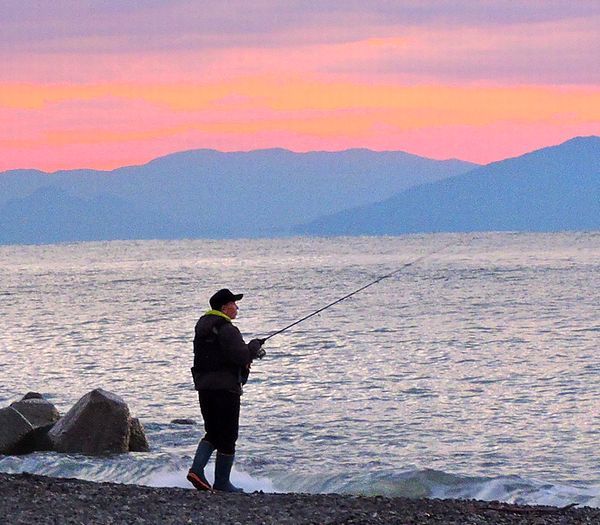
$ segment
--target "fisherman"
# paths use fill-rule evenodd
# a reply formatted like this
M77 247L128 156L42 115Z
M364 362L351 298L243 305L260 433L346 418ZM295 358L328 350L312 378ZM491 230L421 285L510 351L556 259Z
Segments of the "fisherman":
M262 339L254 339L246 344L239 330L230 322L237 317L238 310L237 301L242 300L243 294L234 294L228 289L220 289L209 300L211 308L198 321L195 327L193 379L198 396L206 434L199 443L192 465L186 478L197 490L211 490L211 487L204 474L204 469L215 449L217 449L214 484L212 489L227 492L244 492L241 488L235 487L230 481L230 474L234 462L236 441L238 436L241 388L247 381L252 361L265 355Z

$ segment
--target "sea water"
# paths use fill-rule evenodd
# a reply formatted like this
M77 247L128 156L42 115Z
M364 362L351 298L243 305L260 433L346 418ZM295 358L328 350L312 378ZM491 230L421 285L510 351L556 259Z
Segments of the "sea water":
M20 457L0 457L0 472L24 472L162 486L189 486L184 478L203 427L191 376L193 327L198 317L208 308L207 297L223 286L245 294L236 323L247 339L265 336L387 273L401 271L268 341L264 360L255 363L243 396L240 435L233 481L248 490L322 492L492 499L524 503L600 505L600 233L524 234L506 233L385 237L112 242L0 247L0 407L31 391L41 392L64 413L84 394L97 386L121 395L146 428L152 452L96 458L42 452ZM193 418L195 426L170 423L174 418Z

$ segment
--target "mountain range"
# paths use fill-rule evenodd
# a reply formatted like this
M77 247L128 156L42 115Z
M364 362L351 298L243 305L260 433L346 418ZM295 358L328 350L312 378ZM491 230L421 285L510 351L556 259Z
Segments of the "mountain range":
M519 231L600 230L600 136L574 138L560 145L537 150L519 157L496 162L473 169L467 173L405 190L381 202L338 212L295 228L297 234L339 235L393 235L422 232Z
M564 143L483 166L456 160L437 161L401 152L376 152L368 150L298 153L280 149L227 153L210 150L195 150L164 156L141 166L124 167L111 171L77 170L46 173L34 170L16 170L0 173L0 243L43 243L119 239L280 236L285 235L371 235L447 231L547 231L600 229L600 137L577 137Z
M89 170L62 171L50 174L34 170L14 170L0 174L0 243L43 243L87 240L124 239L264 236L289 234L292 227L350 207L375 203L409 187L450 177L471 170L475 164L455 160L439 161L400 152L376 152L367 150L297 153L281 149L226 153L210 150L195 150L177 153L156 159L142 166L123 167L109 172Z

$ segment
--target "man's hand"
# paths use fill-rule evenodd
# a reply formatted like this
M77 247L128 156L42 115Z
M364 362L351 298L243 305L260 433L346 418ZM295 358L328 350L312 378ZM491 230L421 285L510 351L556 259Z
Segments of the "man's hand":
M265 350L262 347L265 341L264 339L259 339L257 338L250 341L248 345L248 348L250 352L251 359L262 359L266 354Z

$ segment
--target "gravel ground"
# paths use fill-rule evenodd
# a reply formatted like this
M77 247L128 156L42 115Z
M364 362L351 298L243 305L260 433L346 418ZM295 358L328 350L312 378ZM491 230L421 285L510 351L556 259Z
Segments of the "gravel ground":
M412 500L401 498L367 497L339 495L275 494L252 493L244 494L203 493L179 488L155 488L109 483L95 483L72 479L54 478L26 474L14 475L0 473L0 523L9 525L16 524L178 524L418 524L508 524L564 525L571 524L600 524L600 508L581 508L525 507L492 502L457 500Z

